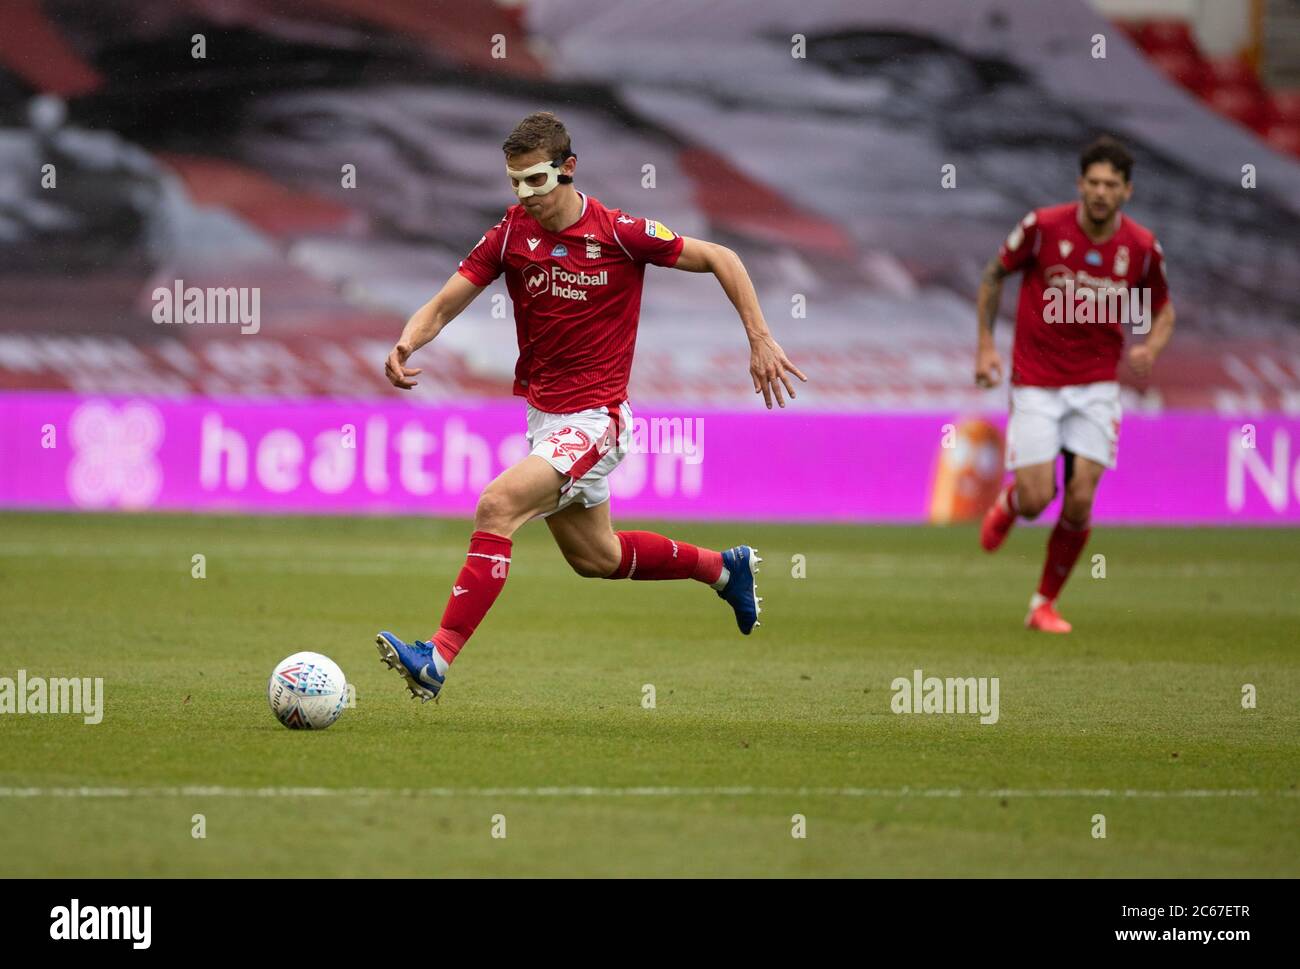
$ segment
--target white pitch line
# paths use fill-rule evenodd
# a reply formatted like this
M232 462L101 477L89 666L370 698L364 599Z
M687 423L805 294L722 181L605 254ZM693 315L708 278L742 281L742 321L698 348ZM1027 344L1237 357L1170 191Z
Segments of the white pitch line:
M0 798L203 798L429 797L433 798L514 797L518 798L613 797L792 797L987 799L1058 799L1062 798L1133 799L1300 797L1300 790L1202 789L1141 790L1135 789L1004 789L811 787L585 787L581 786L553 787L384 788L162 786L158 787L0 787Z

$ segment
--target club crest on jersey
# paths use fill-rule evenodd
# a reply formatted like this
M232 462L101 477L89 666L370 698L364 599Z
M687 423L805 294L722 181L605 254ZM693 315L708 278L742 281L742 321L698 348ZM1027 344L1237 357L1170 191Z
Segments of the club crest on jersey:
M645 234L650 237L659 239L663 241L671 241L676 238L674 233L661 223L654 220L647 219L645 225Z
M1121 277L1126 277L1129 269L1130 257L1128 246L1121 245L1117 247L1113 265L1113 275Z
M551 251L550 255L554 258L562 258L567 257L568 253L567 247L562 244L557 244Z
M1102 263L1102 258L1100 252L1093 250L1089 250L1085 256L1085 263L1092 266L1100 266Z
M586 244L586 250L585 254L587 259L597 259L601 258L601 248L599 243L593 234L587 234L584 236Z

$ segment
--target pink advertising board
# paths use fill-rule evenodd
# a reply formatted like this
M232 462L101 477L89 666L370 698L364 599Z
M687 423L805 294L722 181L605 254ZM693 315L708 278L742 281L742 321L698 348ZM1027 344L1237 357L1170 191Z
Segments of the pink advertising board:
M405 402L127 398L35 393L0 394L0 507L15 509L161 510L468 516L483 485L526 452L523 401L496 401L477 406L409 406ZM1001 415L800 413L796 405L783 411L637 411L633 445L610 482L619 517L898 523L945 520L938 499L976 479L982 494L999 479ZM1103 481L1096 508L1097 521L1121 523L1300 525L1300 418L1272 416L1236 420L1207 414L1133 415L1123 421L1118 468Z

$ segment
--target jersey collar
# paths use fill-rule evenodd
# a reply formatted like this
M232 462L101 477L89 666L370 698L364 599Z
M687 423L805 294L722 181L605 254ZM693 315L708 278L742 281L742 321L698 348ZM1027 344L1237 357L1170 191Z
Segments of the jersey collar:
M578 193L582 200L582 205L578 218L573 224L566 228L557 232L548 229L539 222L524 210L525 214L532 220L539 230L553 236L557 237L571 232L581 224L585 217L588 210L588 196L580 191Z
M1123 224L1122 211L1116 213L1116 221L1112 234L1103 241L1099 242L1094 241L1084 230L1080 222L1084 202L1080 201L1076 205L1075 217L1073 221L1074 227L1086 244L1091 247L1098 248L1106 246L1115 241L1119 234Z

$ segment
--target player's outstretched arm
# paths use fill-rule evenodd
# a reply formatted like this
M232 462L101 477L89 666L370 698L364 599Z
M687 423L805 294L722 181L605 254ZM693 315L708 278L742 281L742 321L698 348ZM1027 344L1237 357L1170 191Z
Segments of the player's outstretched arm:
M458 272L453 275L436 295L410 317L398 341L385 362L385 375L395 387L410 390L419 382L409 379L423 372L419 368L409 369L404 365L412 353L435 338L441 330L466 308L483 290Z
M779 406L785 407L781 386L793 400L796 394L787 374L793 374L803 382L808 379L787 357L768 329L751 280L743 264L735 252L725 246L683 236L683 248L673 268L691 272L709 272L713 273L740 316L751 345L751 361L750 370L756 393L762 393L767 407L771 409L774 397Z
M1167 301L1156 315L1147 338L1144 343L1132 346L1129 351L1129 364L1136 376L1144 379L1150 375L1157 357L1171 340L1175 322L1175 311L1171 301Z
M996 255L986 266L982 274L977 297L978 340L975 373L975 383L981 387L995 387L1000 383L1002 376L1002 364L994 344L993 332L1001 300L1002 282L1009 273Z

